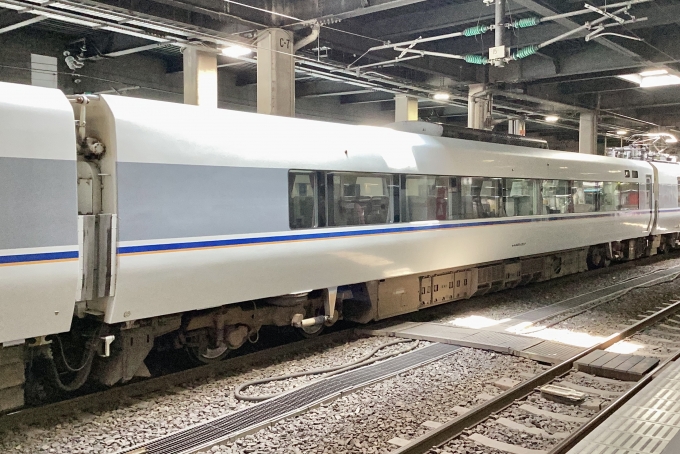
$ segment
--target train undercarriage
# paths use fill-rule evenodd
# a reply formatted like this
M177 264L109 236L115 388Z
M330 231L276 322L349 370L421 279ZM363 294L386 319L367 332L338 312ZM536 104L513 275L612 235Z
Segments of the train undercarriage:
M607 266L612 262L628 261L678 249L678 233L645 237L540 255L355 284L333 289L324 289L272 298L268 298L204 310L134 321L116 325L103 324L100 317L85 313L75 317L71 331L0 348L0 413L76 390L88 382L108 386L130 381L136 377L149 377L150 373L144 361L153 349L162 351L183 349L196 364L207 363L220 360L246 343L258 341L260 328L266 325L295 327L303 336L314 336L340 319L362 324L476 296Z

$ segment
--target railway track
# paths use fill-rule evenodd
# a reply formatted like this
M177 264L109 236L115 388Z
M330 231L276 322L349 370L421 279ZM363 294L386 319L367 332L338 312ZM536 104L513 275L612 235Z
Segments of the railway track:
M280 357L305 349L312 349L343 342L361 337L354 329L348 329L315 338L279 346L229 359L222 362L161 376L60 402L33 408L27 408L0 417L0 432L13 429L23 425L31 425L49 422L61 417L88 412L94 412L129 399L143 396L158 391L162 391L189 382L211 376L223 374L237 367L266 364L270 363L272 357ZM599 291L583 294L591 296L580 302L579 307L591 307L587 304L616 298L626 291L626 285L631 288L670 277L680 272L680 267L676 269L657 269L653 271ZM564 308L559 303L547 306L553 309L543 314L556 316L558 308L563 314Z
M498 451L527 454L564 454L609 415L643 388L663 367L680 357L680 351L668 358L660 365L637 382L607 407L590 418L585 419L566 415L566 419L584 424L576 431L565 436L549 450L518 447L489 437L482 425L492 420L498 421L508 429L523 433L525 444L532 444L526 439L533 436L540 437L545 441L545 434L533 431L512 419L513 409L520 408L526 412L532 412L532 405L526 404L541 393L541 388L552 383L566 382L576 373L572 370L576 361L594 352L605 349L654 325L658 329L663 328L662 321L680 312L680 301L676 301L622 331L609 337L600 343L530 379L516 385L499 395L463 413L458 417L430 431L395 450L390 454L418 454L458 452L461 441L473 441L481 453L485 448L492 452ZM544 416L546 412L535 412ZM559 418L559 414L553 417Z
M22 425L30 425L53 421L57 418L84 412L93 412L129 399L168 389L181 384L209 377L227 373L238 367L256 366L271 363L271 358L284 357L305 350L319 348L329 345L343 343L359 337L354 330L350 328L316 337L286 344L231 358L218 362L128 384L58 402L36 407L29 407L0 416L0 431L13 429Z

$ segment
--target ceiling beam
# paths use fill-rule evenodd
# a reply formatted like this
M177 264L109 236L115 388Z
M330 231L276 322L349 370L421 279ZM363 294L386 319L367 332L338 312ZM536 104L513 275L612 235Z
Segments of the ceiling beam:
M475 0L462 4L454 4L436 8L425 8L421 11L404 16L399 16L392 18L374 21L362 28L361 33L383 39L392 39L396 37L411 35L415 36L420 33L460 26L474 22L485 22L494 18L494 8L486 6L480 1ZM526 11L525 7L511 9L512 14Z
M10 25L0 28L0 34L6 33L20 28L40 22L49 18L42 16L37 16L32 18Z

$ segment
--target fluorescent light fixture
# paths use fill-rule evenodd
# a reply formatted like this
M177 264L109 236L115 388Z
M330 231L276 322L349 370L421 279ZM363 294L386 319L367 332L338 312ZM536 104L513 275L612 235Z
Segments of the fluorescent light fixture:
M638 74L642 77L646 77L663 75L668 74L667 70L662 69L660 70L655 70L645 71Z
M444 92L440 93L436 93L433 95L433 99L436 100L442 101L446 101L450 99L450 95L447 93L442 93Z
M45 11L31 11L33 14L65 22L80 25L91 27L95 27L101 25L98 23L89 21L81 19L65 16L58 14Z
M680 85L680 77L673 75L659 75L655 76L643 77L639 87L643 88L658 87L663 86Z
M100 29L119 33L151 40L159 42L168 42L168 39L152 35L121 28L110 26L105 26L100 28Z
M222 55L229 57L236 58L252 54L252 49L241 45L232 45L221 50Z
M627 131L625 130L618 130L616 133L617 135L622 136L627 135Z
M555 123L559 120L559 116L555 115L549 115L545 117L545 121L551 123Z
M631 82L635 84L639 84L641 88L659 87L664 86L680 85L680 77L673 74L669 74L667 70L663 69L658 69L656 70L649 70L641 72L637 74L631 74L616 76L619 78Z

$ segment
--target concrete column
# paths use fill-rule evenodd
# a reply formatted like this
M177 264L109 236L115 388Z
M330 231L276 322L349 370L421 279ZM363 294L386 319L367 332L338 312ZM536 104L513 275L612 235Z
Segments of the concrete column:
M280 29L268 29L261 32L258 37L257 70L257 113L295 117L295 81L293 33L289 31Z
M597 154L597 118L594 112L580 113L579 140L579 152L586 154Z
M418 102L417 98L412 97L405 95L395 95L395 122L406 121L418 121Z
M483 84L469 84L468 109L468 128L477 129L485 129L485 120L490 115L491 105L490 97L478 96L477 95L485 90L486 86Z
M218 102L217 77L217 57L215 53L210 53L191 47L186 47L183 53L184 89L184 103L208 107L217 108Z
M526 136L526 123L524 118L509 119L508 129L508 133L513 135Z

